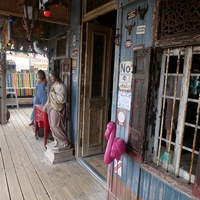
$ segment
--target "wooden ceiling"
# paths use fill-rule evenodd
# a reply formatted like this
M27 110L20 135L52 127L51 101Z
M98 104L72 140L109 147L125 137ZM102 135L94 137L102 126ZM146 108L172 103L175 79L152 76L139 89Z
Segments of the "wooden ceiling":
M23 15L21 12L21 9L19 5L17 4L22 0L7 0L2 3L0 3L0 39L1 43L0 48L1 50L2 46L9 42L10 37L9 33L12 31L9 31L10 27L10 23L9 22L10 18L14 18L13 19L21 17L22 19ZM45 17L43 14L43 9L39 10L39 21L42 21L54 24L64 25L68 25L70 21L69 15L70 17L70 1L72 0L60 0L65 2L68 6L66 7L60 4L59 5L57 8L55 5L48 6L51 12L51 16L49 17ZM5 35L3 31L8 30L8 39L5 39ZM2 42L3 41L4 44L3 45ZM48 0L44 0L46 1Z
M49 17L45 17L42 10L40 10L39 16L39 20L43 21L58 24L67 25L69 24L70 8L70 0L66 0L66 2L68 5L68 7L67 8L61 5L60 4L58 8L53 5L49 7L51 12L51 16ZM7 0L2 3L0 3L0 15L5 16L6 16L22 17L22 13L20 12L20 8L16 0ZM18 1L19 3L19 0Z

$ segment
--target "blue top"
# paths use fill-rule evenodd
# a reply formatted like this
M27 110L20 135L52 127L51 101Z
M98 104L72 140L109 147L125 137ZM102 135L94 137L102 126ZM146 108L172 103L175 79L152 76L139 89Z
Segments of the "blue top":
M48 97L47 92L46 81L44 81L40 83L39 84L37 80L36 82L35 93L33 105L37 104L46 104ZM34 119L34 106L33 106L33 110L30 118L32 122Z
M34 103L35 104L45 104L47 101L47 89L46 84L45 86L46 81L44 81L40 83L39 84L37 80L35 90Z

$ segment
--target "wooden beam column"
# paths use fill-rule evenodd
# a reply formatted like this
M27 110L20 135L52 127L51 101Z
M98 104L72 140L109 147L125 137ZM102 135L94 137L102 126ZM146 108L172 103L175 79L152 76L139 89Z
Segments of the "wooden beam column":
M3 51L1 51L0 54L0 120L1 124L6 124L7 122L7 113L6 96L6 53Z

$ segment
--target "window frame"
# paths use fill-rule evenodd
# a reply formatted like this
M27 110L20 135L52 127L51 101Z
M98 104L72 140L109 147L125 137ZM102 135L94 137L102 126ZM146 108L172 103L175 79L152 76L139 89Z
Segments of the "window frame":
M183 47L167 49L164 50L162 55L161 64L160 82L160 86L158 90L158 98L156 118L155 132L154 143L154 147L153 162L158 166L160 166L160 156L158 151L159 149L159 143L158 143L160 132L162 114L163 98L163 91L164 85L165 83L164 78L166 74L165 72L166 62L166 56L178 55L178 52L180 52L180 55L184 55L183 71L182 78L182 84L180 96L180 103L179 107L178 120L176 136L174 154L173 162L166 167L166 171L170 171L176 175L177 177L181 177L190 182L194 183L195 175L188 172L180 168L180 160L182 151L181 146L183 142L182 135L183 137L184 131L185 123L185 118L187 106L188 98L188 94L190 83L190 79L192 75L190 72L192 65L192 58L193 54L200 54L200 46L196 47L190 46L186 46L188 47ZM178 97L175 98L178 99ZM200 77L200 72L199 75Z

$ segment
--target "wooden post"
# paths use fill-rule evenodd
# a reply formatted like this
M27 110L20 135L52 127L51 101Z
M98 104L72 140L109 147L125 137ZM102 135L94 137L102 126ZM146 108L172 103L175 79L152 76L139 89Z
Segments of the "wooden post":
M200 150L199 148L198 162L197 163L196 172L196 176L194 182L193 191L193 195L194 195L198 198L200 199Z
M7 109L6 100L7 102L6 97L6 53L3 51L1 51L0 54L0 120L1 124L6 124L7 122Z

